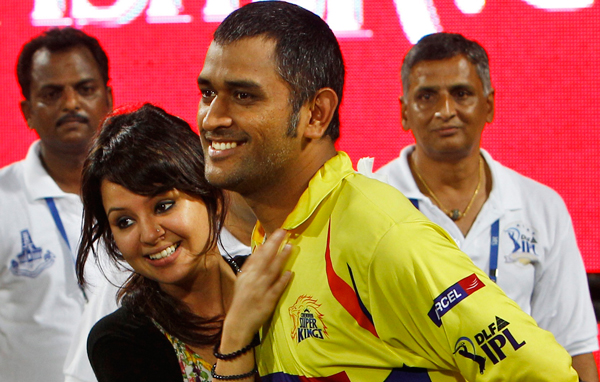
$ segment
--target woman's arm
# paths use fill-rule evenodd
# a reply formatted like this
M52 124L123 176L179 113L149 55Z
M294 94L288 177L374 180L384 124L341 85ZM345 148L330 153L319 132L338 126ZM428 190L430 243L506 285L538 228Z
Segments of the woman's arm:
M245 348L250 344L260 328L271 315L291 276L290 272L281 273L284 266L291 253L291 245L287 243L286 230L276 230L263 245L257 247L244 266L236 281L234 297L224 322L222 338L218 351L222 354L230 354ZM215 373L222 376L245 375L255 369L254 349L250 349L242 354L228 360L218 360L214 369ZM256 376L251 375L237 381L253 381Z

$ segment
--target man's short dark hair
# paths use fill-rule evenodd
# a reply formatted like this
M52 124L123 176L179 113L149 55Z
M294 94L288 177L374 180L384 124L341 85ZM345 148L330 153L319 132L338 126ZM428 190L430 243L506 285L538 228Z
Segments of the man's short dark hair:
M105 85L108 86L109 76L109 65L107 56L97 39L77 29L70 27L64 28L52 28L35 37L25 44L22 48L17 61L17 76L21 91L25 99L29 100L31 91L32 67L33 56L39 49L46 48L51 52L55 52L64 51L78 46L82 46L89 49L97 64Z
M294 136L298 112L305 103L314 97L319 89L326 87L332 88L338 96L341 104L343 92L345 70L343 58L337 39L326 23L317 15L296 5L279 1L261 1L243 6L229 15L220 25L214 33L214 43L224 46L244 38L263 36L276 42L275 57L279 75L289 84L291 92L290 100L295 118L292 124L294 130L289 133ZM325 134L335 142L339 136L339 103Z
M484 48L477 42L466 38L460 34L443 32L427 35L420 39L417 44L411 48L404 58L401 70L401 78L404 95L408 92L410 84L409 79L412 68L421 61L431 61L448 59L461 55L467 58L475 67L483 86L484 94L487 96L492 90L489 66L489 58Z

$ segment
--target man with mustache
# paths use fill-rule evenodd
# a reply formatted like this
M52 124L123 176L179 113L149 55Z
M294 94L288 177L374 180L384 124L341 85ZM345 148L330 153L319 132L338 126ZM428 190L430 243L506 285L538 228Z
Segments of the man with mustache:
M64 381L62 370L65 357L82 312L86 297L76 282L74 260L81 232L82 203L79 196L82 165L100 122L112 108L112 91L108 84L108 57L96 39L74 28L54 29L46 31L23 46L17 62L17 76L24 99L19 105L29 128L35 130L40 139L32 144L25 159L0 169L0 209L2 216L0 223L0 248L0 381Z

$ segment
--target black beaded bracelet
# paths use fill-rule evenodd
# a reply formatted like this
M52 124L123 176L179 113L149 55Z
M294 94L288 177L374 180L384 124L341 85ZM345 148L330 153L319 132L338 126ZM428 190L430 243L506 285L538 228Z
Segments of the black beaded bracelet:
M238 357L244 354L256 346L260 344L260 339L258 335L255 335L253 339L250 344L239 350L235 351L231 353L223 354L218 351L220 344L219 340L215 345L213 351L214 356L218 359L225 360L230 360Z
M244 373L246 374L228 375L221 375L216 373L215 371L216 367L216 362L212 367L211 371L211 375L213 379L220 380L239 380L250 377L257 373L258 371L256 367L256 365L250 372Z

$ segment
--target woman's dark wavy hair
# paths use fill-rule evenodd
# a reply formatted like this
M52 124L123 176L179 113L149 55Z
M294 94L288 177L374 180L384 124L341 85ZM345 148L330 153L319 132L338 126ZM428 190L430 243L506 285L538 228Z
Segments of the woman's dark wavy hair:
M115 243L102 202L101 185L104 179L122 186L134 193L147 196L154 196L175 189L201 199L207 207L210 226L209 240L200 255L216 246L225 215L223 194L221 190L208 183L204 174L204 154L198 136L184 120L169 114L160 108L148 103L132 111L117 110L107 117L84 165L82 177L82 197L84 209L82 238L77 257L77 270L78 280L81 285L85 285L84 266L91 252L97 264L103 263L97 257L105 251L116 266L124 259ZM137 314L144 314L154 319L168 332L189 345L202 345L215 343L219 336L223 317L200 317L192 313L185 304L162 291L157 283L134 272L120 290L118 297L123 305Z

